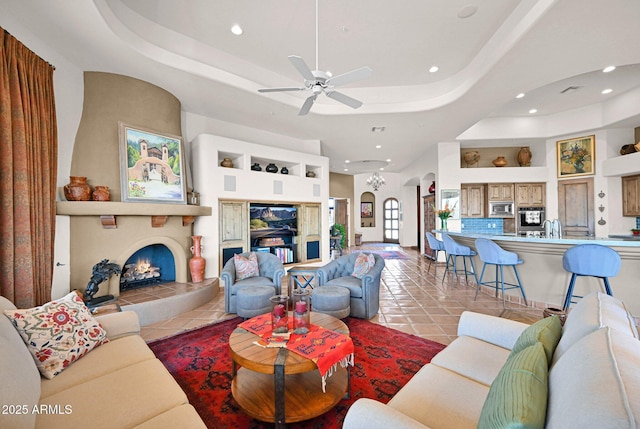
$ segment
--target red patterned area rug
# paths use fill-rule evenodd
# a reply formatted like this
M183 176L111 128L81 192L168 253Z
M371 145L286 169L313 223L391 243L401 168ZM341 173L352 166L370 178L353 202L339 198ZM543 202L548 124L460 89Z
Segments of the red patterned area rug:
M228 349L228 340L231 333L242 319L239 317L150 343L150 347L171 373L186 393L190 402L210 429L244 428L257 429L273 428L273 423L263 423L250 418L241 411L231 394L232 364ZM304 422L288 424L288 428L296 429L319 428L340 428L349 407L357 398L373 398L386 404L415 373L446 346L360 319L346 318L345 322L349 327L355 348L355 367L351 367L351 398L341 400L333 409L321 416Z

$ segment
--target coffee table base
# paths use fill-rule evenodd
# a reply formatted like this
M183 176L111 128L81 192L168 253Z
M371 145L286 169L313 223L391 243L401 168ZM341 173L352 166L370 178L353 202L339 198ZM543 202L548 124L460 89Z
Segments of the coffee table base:
M286 386L284 406L285 422L290 423L307 420L323 414L335 406L345 395L348 389L348 370L338 365L338 369L326 380L326 393L322 393L322 382L319 370L295 374L286 374L284 382ZM243 411L254 419L271 423L275 422L276 408L274 397L275 387L274 374L266 374L253 371L243 368L239 368L232 382L232 395Z

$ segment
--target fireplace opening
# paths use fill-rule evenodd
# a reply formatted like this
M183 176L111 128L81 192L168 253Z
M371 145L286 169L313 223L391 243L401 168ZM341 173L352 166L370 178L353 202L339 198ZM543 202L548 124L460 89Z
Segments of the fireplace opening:
M149 286L158 285L164 283L176 281L176 270L174 256L168 247L163 244L151 244L138 250L127 259L122 269L122 273L120 277L120 291L124 291Z

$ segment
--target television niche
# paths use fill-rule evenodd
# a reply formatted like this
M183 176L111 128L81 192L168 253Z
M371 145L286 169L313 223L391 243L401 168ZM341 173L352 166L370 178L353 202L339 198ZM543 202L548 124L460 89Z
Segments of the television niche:
M297 234L298 229L297 216L298 211L296 206L283 204L268 204L250 203L250 231L251 247L252 251L269 252L275 254L284 263L292 263L297 262L297 259L293 239Z

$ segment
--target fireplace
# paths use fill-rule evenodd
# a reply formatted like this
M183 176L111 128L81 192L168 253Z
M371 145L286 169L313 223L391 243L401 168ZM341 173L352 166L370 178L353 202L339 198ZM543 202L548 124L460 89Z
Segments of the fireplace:
M175 281L176 277L175 272L175 260L172 253L166 245L156 243L143 247L132 254L127 260L122 268L122 273L120 277L120 292Z

